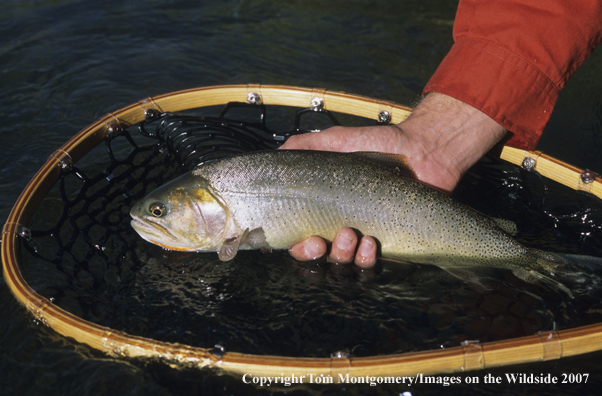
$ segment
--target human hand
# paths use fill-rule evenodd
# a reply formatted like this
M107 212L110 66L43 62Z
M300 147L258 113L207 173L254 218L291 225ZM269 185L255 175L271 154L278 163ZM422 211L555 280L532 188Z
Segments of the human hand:
M280 149L301 149L345 152L360 151L373 151L400 154L405 156L408 164L414 171L419 180L445 192L451 192L465 172L505 136L506 130L485 114L475 108L446 95L433 92L425 97L406 120L396 125L389 125L351 128L336 126L320 132L292 136L282 145ZM315 259L326 253L326 243L318 237L311 237L290 249L291 255L301 261ZM336 255L340 253L336 236L332 249ZM332 250L329 259L333 260Z
M359 267L364 268L372 268L376 263L377 246L375 240L369 236L362 236L358 248L358 235L351 229L344 226L337 234L331 246L331 249L327 259L328 261L343 264L353 263ZM326 242L321 238L316 236L312 236L297 244L289 249L290 254L298 260L303 261L321 258L327 251Z

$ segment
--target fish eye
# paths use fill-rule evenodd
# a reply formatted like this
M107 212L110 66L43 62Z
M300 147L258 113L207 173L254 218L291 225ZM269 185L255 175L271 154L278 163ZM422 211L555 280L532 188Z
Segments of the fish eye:
M166 214L166 209L164 205L160 203L154 203L150 205L149 210L149 211L153 216L157 217L161 217Z

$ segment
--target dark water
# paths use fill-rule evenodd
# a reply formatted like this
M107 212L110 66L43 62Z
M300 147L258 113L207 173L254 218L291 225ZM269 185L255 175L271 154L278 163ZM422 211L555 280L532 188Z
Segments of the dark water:
M260 1L167 2L16 1L0 4L0 116L0 140L4 148L0 170L0 212L3 223L19 193L49 155L75 133L104 114L145 97L197 86L240 83L284 84L335 89L405 103L412 103L450 46L455 3L438 1L387 2L383 1L332 1L324 3ZM237 378L199 371L172 371L163 366L110 359L86 347L68 341L36 322L13 298L5 284L1 282L0 377L1 394L99 395L112 394L247 394L268 392L247 386ZM578 166L602 171L602 160L599 155L602 108L600 71L602 59L599 51L580 69L563 92L539 149ZM543 386L473 385L443 387L350 387L332 386L290 389L287 393L358 394L436 394L440 391L474 394L547 393L592 394L602 383L601 353L552 362L484 371L500 375L508 372L535 373L590 373L588 386L556 388ZM253 280L258 284L297 277L297 287L324 290L324 282L330 283L333 301L342 294L356 292L369 297L369 291L359 289L352 275L339 277L331 267L317 280L307 276L313 272L283 256L282 260L291 265L267 278ZM332 331L345 331L347 324L342 320L334 321L333 329L324 332L326 339L305 346L298 353L317 350L313 348L336 341ZM525 229L523 237L558 248L564 243L552 234L542 238L538 229ZM160 263L150 262L139 277L149 283L166 274ZM206 268L188 263L183 271L193 275L195 290ZM400 324L398 334L418 338L419 327ZM156 309L162 298L147 301L149 318L161 311L169 320L169 313ZM566 242L567 249L598 249L594 246L580 246L578 237ZM359 355L381 337L377 334L354 351ZM570 323L595 319L596 301L592 301L593 318L571 317ZM406 347L383 343L381 353ZM537 326L545 328L556 320L544 318ZM361 308L348 301L350 311L361 312ZM166 301L174 296L165 290L159 290ZM445 317L435 304L426 308ZM223 289L240 285L215 283ZM276 329L266 334L286 337ZM167 274L184 283L191 280ZM511 288L508 301L514 301ZM105 318L116 323L120 318ZM475 324L477 317L467 318ZM209 300L218 294L207 294Z

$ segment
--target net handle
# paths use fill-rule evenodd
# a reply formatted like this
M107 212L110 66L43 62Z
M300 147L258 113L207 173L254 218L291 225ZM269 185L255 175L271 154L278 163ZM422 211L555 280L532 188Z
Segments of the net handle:
M336 383L340 376L408 376L456 372L553 359L596 351L602 349L602 324L598 324L507 340L487 343L469 342L457 347L438 350L370 357L351 358L343 353L337 354L330 358L294 358L253 355L167 343L130 335L91 323L69 313L38 294L27 284L20 273L18 261L19 237L27 237L27 224L36 209L62 172L109 136L144 120L150 112L175 112L193 108L225 104L232 101L303 107L320 106L327 110L395 123L403 121L411 113L411 108L393 103L341 92L294 87L250 84L206 87L176 92L145 99L108 114L82 130L49 157L18 198L3 228L1 254L5 281L18 301L26 307L37 320L65 336L115 357L142 357L160 359L177 365L200 367L219 367L229 372L257 376L323 375L332 377ZM585 178L581 170L544 154L504 147L500 157L517 165L523 165L572 188L588 191L602 198L599 177L589 174Z

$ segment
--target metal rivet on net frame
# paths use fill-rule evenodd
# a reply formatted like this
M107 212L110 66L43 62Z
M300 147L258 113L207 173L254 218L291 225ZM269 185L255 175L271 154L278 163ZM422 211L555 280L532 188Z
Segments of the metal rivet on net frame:
M73 161L69 153L60 149L55 152L51 154L49 158L52 158L57 161L60 168L64 171L68 171L72 170L73 166Z
M336 352L331 354L331 359L335 359L334 358L338 359L342 359L344 358L349 359L350 357L350 353L345 351L338 351Z
M63 171L68 171L72 170L73 166L73 163L71 158L69 157L67 157L60 160L60 166Z
M581 180L584 184L588 184L593 183L595 179L597 176L595 172L589 170L585 170L581 172L580 176Z
M528 157L524 158L521 165L522 165L522 167L528 171L530 171L534 170L536 165L536 161L532 158L531 157Z
M258 105L262 103L262 101L261 96L257 93L251 92L247 94L247 101L249 104L253 104Z
M225 353L225 348L221 345L217 344L214 346L215 347L208 350L210 356L212 360L214 360L218 361L222 359Z
M160 114L156 109L149 108L144 111L144 116L146 121L153 121L159 118Z
M24 238L25 240L30 241L32 238L32 233L30 229L19 224L15 224L14 230L13 228L11 231L10 227L6 227L11 223L6 223L5 227L9 230L5 232L4 230L3 235L8 233L13 232L20 237Z
M324 103L323 99L318 97L313 97L310 102L310 106L312 110L317 111L321 110L323 107Z
M123 130L123 129L119 123L117 122L110 124L107 129L108 134L113 137L120 134Z
M18 235L28 241L30 241L32 237L32 234L30 229L25 227L21 227L18 231Z
M378 115L378 121L381 123L390 123L391 121L391 116L390 112L383 110L384 111L380 111Z

